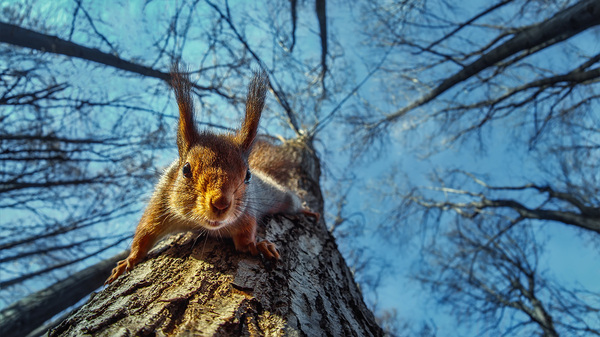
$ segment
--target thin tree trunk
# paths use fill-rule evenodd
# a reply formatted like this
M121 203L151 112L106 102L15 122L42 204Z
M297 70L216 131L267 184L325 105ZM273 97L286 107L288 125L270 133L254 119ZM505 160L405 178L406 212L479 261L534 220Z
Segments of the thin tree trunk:
M314 223L314 219L301 216L293 219L277 216L264 224L265 233L259 234L278 245L282 260L275 263L235 251L229 239L220 240L191 233L179 234L155 249L145 261L92 298L88 303L50 332L50 336L176 335L195 336L381 336L383 332L366 306L349 270L324 222ZM304 198L315 211L323 212L323 201L318 184L320 173L318 161L305 146L289 143L289 153L303 164L303 175L295 174L305 192Z
M129 252L124 252L87 268L45 289L32 294L9 306L0 313L0 336L24 336L60 312L75 304L93 291L99 288L103 283L106 277L116 262L126 257Z

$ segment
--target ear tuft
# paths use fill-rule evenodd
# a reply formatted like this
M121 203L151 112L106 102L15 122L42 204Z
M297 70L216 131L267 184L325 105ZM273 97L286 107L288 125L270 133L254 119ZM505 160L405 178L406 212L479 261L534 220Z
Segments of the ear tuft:
M259 122L264 105L269 82L265 70L260 71L255 71L252 79L249 85L246 103L246 112L243 124L236 137L243 150L249 153L257 133Z
M183 158L188 151L192 144L196 143L199 138L199 134L196 128L195 123L193 101L191 95L191 91L192 85L188 73L181 70L178 63L174 63L171 69L170 76L171 74L170 83L171 87L173 88L179 109L179 119L177 135L177 142L180 158Z

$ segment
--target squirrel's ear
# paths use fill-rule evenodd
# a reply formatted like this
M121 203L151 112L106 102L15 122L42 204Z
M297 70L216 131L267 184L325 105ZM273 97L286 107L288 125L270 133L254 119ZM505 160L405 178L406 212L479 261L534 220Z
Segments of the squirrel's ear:
M170 74L170 82L175 94L179 109L179 119L177 135L177 143L180 157L183 157L188 151L191 145L198 142L199 136L195 123L193 101L191 95L191 83L188 74L181 71L178 64L176 62L172 67Z
M253 77L249 85L246 103L246 109L245 118L241 127L236 136L237 140L241 146L243 151L248 152L251 148L257 133L259 122L265 101L268 84L268 79L264 70L255 72Z

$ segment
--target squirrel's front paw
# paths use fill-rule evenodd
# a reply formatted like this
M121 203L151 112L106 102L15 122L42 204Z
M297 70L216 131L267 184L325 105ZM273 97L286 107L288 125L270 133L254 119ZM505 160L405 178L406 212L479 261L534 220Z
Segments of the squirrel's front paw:
M256 245L257 249L267 258L274 260L276 260L280 259L280 255L277 250L276 245L267 240L263 240Z
M136 263L133 259L129 258L128 258L118 262L116 267L112 270L111 276L105 281L105 285L107 285L111 283L127 270L128 271L132 270Z
M312 210L306 209L302 209L301 208L300 213L313 218L315 221L315 223L318 223L320 219L320 213L311 211Z
M243 252L248 252L254 256L258 255L260 253L266 258L276 260L280 258L280 256L277 250L276 245L267 240L264 240L258 243L254 242L249 242L244 245L240 245L236 246L236 250Z

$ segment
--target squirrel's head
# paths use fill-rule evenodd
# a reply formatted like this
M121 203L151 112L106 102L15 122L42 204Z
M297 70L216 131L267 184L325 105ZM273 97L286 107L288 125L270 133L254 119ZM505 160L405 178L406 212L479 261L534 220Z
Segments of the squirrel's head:
M170 205L179 216L198 223L207 229L216 230L236 221L244 212L246 206L245 189L252 179L248 164L248 158L252 149L265 99L267 87L267 80L265 72L256 72L250 84L246 104L245 118L241 126L235 133L223 134L216 134L205 131L201 132L196 128L191 90L192 85L187 76L175 68L172 72L172 84L179 108L180 114L177 135L177 142L179 154L178 170L173 192L170 193Z

